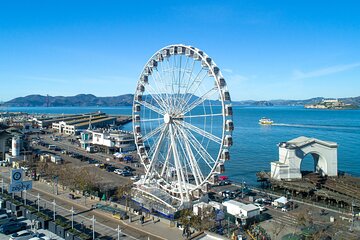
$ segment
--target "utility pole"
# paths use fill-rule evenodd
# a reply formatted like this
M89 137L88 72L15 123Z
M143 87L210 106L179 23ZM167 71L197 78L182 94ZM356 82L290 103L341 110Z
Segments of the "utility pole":
M40 210L40 195L38 192L37 197L37 209L38 207L37 211L39 212Z
M117 239L120 240L120 236L121 232L120 226L118 225L117 229L115 229L117 232Z
M229 239L230 236L230 221L228 216L227 221L227 233Z
M74 221L74 212L75 212L73 208L72 206L70 211L71 213L71 224L72 230L74 227L73 225Z
M93 236L93 240L95 239L95 222L96 220L93 214L92 220L92 224Z
M353 199L352 204L352 219L351 224L349 230L351 232L353 231L354 221L355 212L354 214L354 208L355 204Z
M56 213L56 205L55 198L52 203L53 205L53 220L55 223Z
M4 178L2 178L2 185L1 190L2 188L1 192L2 190L2 194L4 194Z
M58 176L54 176L53 179L53 193L56 195L58 195Z

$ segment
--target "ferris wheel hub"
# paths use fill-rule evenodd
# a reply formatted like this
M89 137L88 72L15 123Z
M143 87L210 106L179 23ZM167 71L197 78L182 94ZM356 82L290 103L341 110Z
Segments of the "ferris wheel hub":
M171 122L171 117L167 112L164 116L164 121L167 125L168 124Z

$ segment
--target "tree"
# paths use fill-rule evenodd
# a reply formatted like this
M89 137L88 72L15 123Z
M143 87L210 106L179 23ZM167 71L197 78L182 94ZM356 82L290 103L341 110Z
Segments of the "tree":
M203 208L199 211L198 215L194 215L193 211L190 209L185 209L181 211L179 219L179 222L186 226L188 225L192 227L201 231L202 230L207 230L215 226L215 213L212 207L208 206Z
M129 201L131 198L131 193L132 185L130 184L126 184L118 187L116 191L116 195L118 199L123 199L121 198L125 197L125 210L127 214L128 209L128 205Z
M285 224L283 223L273 222L272 228L272 232L277 240L278 236L285 227Z

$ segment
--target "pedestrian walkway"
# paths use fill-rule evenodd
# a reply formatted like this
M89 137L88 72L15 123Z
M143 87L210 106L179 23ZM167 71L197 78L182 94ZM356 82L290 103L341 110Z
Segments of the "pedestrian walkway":
M125 220L123 221L114 219L110 213L107 213L100 210L94 210L104 215L105 215L114 222L121 221L124 225L133 227L141 231L150 236L154 236L160 239L167 239L172 240L182 239L182 231L175 227L171 227L168 221L165 222L160 219L156 217L154 223L151 218L146 218L144 224L140 224L140 216L133 214L131 216L132 221ZM59 188L57 197L60 198L69 203L80 205L90 210L98 203L106 204L108 202L102 201L97 201L89 197L79 196L75 199L69 199L69 191ZM38 182L34 182L34 189L38 189L52 194L54 193L54 187L46 182Z

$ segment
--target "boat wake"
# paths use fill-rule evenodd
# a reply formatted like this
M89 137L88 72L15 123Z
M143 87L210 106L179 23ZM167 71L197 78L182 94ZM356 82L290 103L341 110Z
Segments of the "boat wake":
M278 123L274 123L271 125L276 126L289 127L306 128L313 128L330 129L348 130L360 130L360 126L352 126L336 125L338 126L332 125L320 125L302 124L294 124Z

